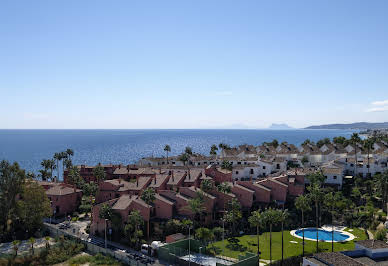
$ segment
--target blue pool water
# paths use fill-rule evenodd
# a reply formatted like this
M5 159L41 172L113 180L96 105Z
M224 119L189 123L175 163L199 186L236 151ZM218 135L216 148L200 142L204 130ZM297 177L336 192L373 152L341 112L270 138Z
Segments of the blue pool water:
M331 231L327 231L322 229L318 229L318 239L321 240L327 241L331 241L332 239L332 233ZM304 230L304 234L305 238L316 240L316 231L317 229L313 228L308 228ZM348 239L350 237L338 231L334 231L333 237L334 239L334 241L344 241ZM302 238L303 234L302 230L298 230L294 233Z

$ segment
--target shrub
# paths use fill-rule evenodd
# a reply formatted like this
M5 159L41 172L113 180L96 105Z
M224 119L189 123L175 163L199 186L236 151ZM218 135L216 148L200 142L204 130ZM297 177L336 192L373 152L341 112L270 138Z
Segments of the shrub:
M386 241L387 229L385 228L384 228L377 230L377 232L375 234L375 238L378 240Z

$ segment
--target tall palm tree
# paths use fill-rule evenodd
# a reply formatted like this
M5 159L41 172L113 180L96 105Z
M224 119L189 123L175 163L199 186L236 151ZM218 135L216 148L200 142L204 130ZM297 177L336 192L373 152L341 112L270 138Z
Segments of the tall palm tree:
M281 265L283 265L284 257L284 237L283 233L284 229L284 225L287 221L289 214L287 210L287 209L285 210L279 210L278 213L278 217L279 221L281 224L281 238L282 238L281 242L282 254Z
M332 233L332 237L331 241L332 247L332 252L334 252L334 217L337 200L338 200L333 192L331 192L324 195L324 203L331 215Z
M191 211L194 215L194 219L199 216L200 224L201 222L202 213L205 209L203 199L203 198L197 196L197 197L194 198L189 200L187 205L186 208Z
M351 143L354 145L355 151L355 157L354 172L354 176L357 176L357 147L360 142L361 142L361 138L359 137L358 133L353 133L350 139Z
M231 223L232 227L232 234L235 234L235 223L242 218L241 210L241 206L239 202L236 198L233 198L228 204L228 210L226 214L226 217L227 221Z
M370 151L373 150L374 143L374 139L373 138L369 138L365 140L363 144L364 148L367 149L367 157L368 155L367 159L368 161L367 160L368 166L367 165L368 172L368 179L370 176Z
M73 155L74 155L74 151L72 149L68 149L66 150L67 158L71 160Z
M216 155L217 153L218 148L214 143L211 147L210 151L210 155Z
M264 219L266 224L269 224L270 230L270 265L272 262L272 226L278 223L279 221L279 215L277 211L271 208L269 208L263 213Z
M375 179L374 185L375 183L375 188L380 195L381 195L382 201L382 209L386 211L387 211L388 193L388 170L387 170L382 173L377 175L375 175L374 181Z
M257 237L257 244L258 250L257 248L258 260L258 265L260 265L259 260L260 262L260 237L259 230L262 223L262 219L263 219L262 215L259 210L255 210L257 211L252 212L250 217L248 219L249 222L252 227L256 227Z
M68 160L68 156L66 152L61 152L60 155L61 153L62 167L62 174L65 169L65 162L67 158Z
M317 183L313 184L308 187L309 194L308 194L310 198L314 203L315 204L316 220L316 251L317 253L319 248L318 246L319 237L318 239L319 218L319 210L318 210L320 202L322 201L322 190L319 184Z
M155 200L155 193L154 189L150 188L148 188L144 190L141 196L141 199L146 203L149 205L153 204L153 203ZM150 221L147 221L147 238L149 238L150 228Z
M302 256L304 257L305 246L304 237L304 212L309 211L311 210L309 197L308 197L304 195L300 195L295 201L295 205L296 209L300 210L302 215L302 248L303 246Z
M168 163L168 153L171 152L171 147L169 145L165 145L164 150L166 153L167 161L167 165Z
M191 147L187 146L185 149L185 153L189 155L192 155L193 154L192 149Z
M59 161L60 161L62 157L60 153L55 153L53 159L56 160L56 166L57 172L57 176L55 181L57 182L59 178L60 169L59 168Z

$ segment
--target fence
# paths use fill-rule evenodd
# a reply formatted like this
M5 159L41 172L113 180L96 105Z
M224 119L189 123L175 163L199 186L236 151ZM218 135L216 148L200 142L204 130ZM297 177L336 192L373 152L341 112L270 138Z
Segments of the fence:
M191 240L185 239L165 245L159 248L158 253L159 259L163 260L172 264L185 266L189 265L188 261L182 258L183 257L189 255L189 244L190 246L190 254L196 253L203 254L207 254L207 245L197 240L189 239ZM234 265L241 266L245 265L249 266L253 266L257 265L258 258L256 254L247 252L243 255L240 255L239 258L234 261L228 261L228 265ZM221 262L225 262L225 258L209 256L209 257L214 258L213 261L217 261L216 264L218 266L226 266ZM190 262L190 266L191 265L195 266L200 264L194 262Z
M96 254L99 253L110 256L126 264L133 266L146 266L146 264L144 264L136 260L129 258L126 253L122 252L116 251L96 245L87 241L87 238L83 239L78 236L79 235L72 234L66 231L61 230L54 226L50 224L44 224L44 225L47 230L49 231L51 236L58 237L63 235L69 238L77 240L84 244L86 248L86 250L92 254Z

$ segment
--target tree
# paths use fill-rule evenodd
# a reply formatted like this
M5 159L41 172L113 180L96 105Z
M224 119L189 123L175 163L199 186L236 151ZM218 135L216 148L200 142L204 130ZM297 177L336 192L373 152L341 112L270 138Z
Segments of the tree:
M169 145L165 145L164 150L166 152L167 164L168 162L168 153L171 152L171 147Z
M185 149L185 153L189 155L192 155L193 154L192 149L191 147L187 146Z
M45 181L48 179L52 180L53 172L54 169L56 168L55 161L50 159L45 159L41 162L41 166L45 169L44 170L40 170L42 180Z
M96 194L98 190L98 185L96 183L92 182L88 183L85 183L82 187L84 197L85 196L93 196L93 198Z
M300 212L301 210L302 220L302 241L303 251L302 255L304 258L304 253L305 247L304 249L305 244L304 239L304 213L311 210L309 197L308 197L304 195L300 195L295 201L295 206Z
M34 254L34 248L35 238L31 237L29 240L29 242L31 245L31 252L33 256Z
M185 166L189 159L189 155L186 153L182 154L178 157L178 160L182 162L184 165Z
M217 190L222 193L225 194L227 194L231 192L231 187L228 182L224 182L222 183L217 186ZM223 210L225 213L225 200L224 202Z
M317 183L312 183L308 188L309 194L308 194L310 198L314 203L315 204L316 220L316 252L318 252L318 244L319 238L318 238L319 218L319 210L318 210L320 202L322 201L322 196L323 196L321 188L319 184Z
M232 226L232 233L235 233L235 223L240 220L241 220L242 216L241 210L241 206L239 202L236 198L233 198L232 200L228 202L228 210L225 216L226 221L230 223Z
M232 163L226 160L223 160L222 164L221 162L221 167L222 169L226 169L232 171L233 167Z
M74 157L74 151L73 150L68 148L66 151L67 157L70 161L72 158L73 155Z
M201 183L200 187L202 188L200 189L207 193L209 193L213 188L213 181L209 179L204 179Z
M350 139L350 142L354 145L355 153L355 157L354 172L354 176L357 176L357 163L358 165L357 156L357 147L360 142L361 142L361 138L359 137L358 133L353 133Z
M62 173L65 169L65 160L68 159L68 155L67 155L66 151L62 152L60 154L62 162Z
M275 210L271 208L267 209L266 210L263 214L263 219L264 217L265 224L269 224L270 232L270 263L272 263L272 226L277 224L279 221L279 213Z
M51 237L47 236L45 237L46 247L47 250L50 249L50 238Z
M153 203L155 199L155 193L154 189L150 188L146 188L148 189L145 189L141 195L141 199L146 203L149 205Z
M303 156L303 157L301 161L303 165L309 162L309 161L307 156Z
M23 184L19 199L16 204L18 217L23 226L23 228L28 230L28 232L33 232L42 227L43 223L43 218L48 217L52 215L51 205L43 187L33 181L28 181Z
M388 170L387 170L383 172L383 173L375 175L374 180L375 178L375 188L382 200L382 209L386 211L387 211L388 193L387 188L388 190Z
M329 138L325 138L320 140L316 143L319 148L320 148L324 145L326 144L330 144L331 142Z
M53 158L56 162L57 176L56 180L54 181L58 182L59 177L60 173L59 165L59 161L63 159L62 158L61 153L55 153L53 157Z
M137 247L140 240L143 236L143 233L140 227L144 225L144 221L139 211L138 210L134 210L129 214L128 218L128 222L126 226L125 227L125 233L128 238L130 243L136 247Z
M195 237L200 240L207 242L209 242L214 239L214 235L212 231L212 230L209 229L205 227L200 227L202 228L198 228L195 232Z
M79 170L77 166L73 166L69 169L68 170L68 182L71 184L75 185L77 188L82 189L85 183L84 179L80 176L80 174Z
M306 139L302 144L303 145L312 144L312 143L310 139Z
M13 249L15 253L14 257L17 257L18 253L19 245L20 245L20 241L18 240L14 240L12 243Z
M289 214L287 210L279 210L278 213L278 217L279 221L281 224L281 238L282 254L281 265L283 265L284 257L284 234L283 236L284 230L284 225L287 221Z
M315 172L310 174L306 176L306 178L310 183L310 185L318 184L316 185L321 186L323 183L325 179L325 177L320 170Z
M374 144L374 140L373 138L369 138L364 141L364 145L363 145L364 147L367 151L367 161L368 175L368 179L370 176L370 151L373 150Z
M111 220L112 214L112 207L109 205L105 203L104 205L103 203L99 211L99 218L104 219Z
M257 237L257 247L258 247L257 251L258 257L258 261L260 261L260 235L259 230L262 223L263 218L259 210L255 210L257 211L252 212L250 217L248 219L249 222L252 227L256 227Z
M25 175L25 171L21 169L17 163L11 164L6 161L1 161L0 164L0 240L7 238L11 232L13 227L13 223L16 219L15 215L16 211L16 196L21 193L26 176Z
M218 148L214 143L211 147L210 151L210 155L214 155L213 156L217 155Z
M224 169L230 170L230 172L233 168L233 167L232 163L226 160L223 160L222 165L221 163L221 168Z
M104 181L106 178L106 173L105 175L104 166L103 168L100 164L95 167L94 166L93 173L93 174L95 178L97 183L100 183L100 181Z
M337 137L334 137L333 139L333 143L338 144L345 145L347 141L347 139L345 137L341 136Z
M217 146L221 149L226 150L230 150L231 148L228 144L222 143L221 143Z
M332 242L331 240L332 247L332 251L330 252L334 252L334 218L335 214L336 204L339 199L337 198L333 192L330 192L324 195L324 203L326 207L329 211L331 215L332 231Z
M275 139L269 144L275 148L276 148L280 145L279 144L278 140Z
M194 214L194 218L196 221L199 216L199 220L201 220L202 212L205 210L203 198L202 198L197 195L197 196L193 198L188 201L188 205L185 207L189 210Z

